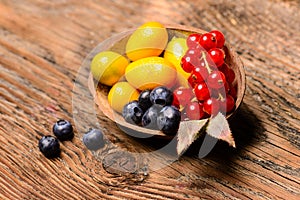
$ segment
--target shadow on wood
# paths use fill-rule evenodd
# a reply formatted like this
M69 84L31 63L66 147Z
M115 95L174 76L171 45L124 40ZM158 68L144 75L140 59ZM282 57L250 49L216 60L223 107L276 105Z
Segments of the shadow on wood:
M228 144L222 141L218 141L213 150L209 153L207 157L210 158L214 157L220 159L220 160L227 159L236 155L246 147L244 146L252 145L266 138L266 136L264 133L265 129L260 122L253 112L250 110L246 104L242 104L235 116L229 121L230 125L234 138L237 147L235 148L230 147ZM200 137L197 141L195 141L185 154L187 156L198 156L199 149L202 144L204 137L209 137L208 135ZM215 139L211 138L213 140Z

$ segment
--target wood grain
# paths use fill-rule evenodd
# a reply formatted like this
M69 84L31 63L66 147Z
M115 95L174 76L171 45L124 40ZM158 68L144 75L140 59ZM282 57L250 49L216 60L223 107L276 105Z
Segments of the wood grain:
M127 1L92 0L82 1L0 0L0 169L0 199L238 199L299 199L300 193L300 88L300 11L299 0L260 0L235 1L223 0L167 1L143 1L139 0ZM132 152L148 152L163 146L164 142L151 139L136 139L128 136L101 113L97 113L98 125L84 117L94 114L88 111L86 102L81 102L83 115L80 124L76 126L75 139L62 143L62 155L59 159L48 160L38 151L37 144L40 136L51 134L52 125L58 118L64 118L76 124L72 103L75 92L73 89L77 74L84 59L95 46L106 38L154 19L166 24L180 24L208 30L217 29L222 31L231 45L237 50L245 66L247 81L247 88L243 103L235 118L231 122L231 127L235 136L237 149L229 148L226 143L219 142L208 156L202 159L196 158L201 141L194 144L190 150L179 160L164 168L147 174L113 173L104 170L101 160L97 160L82 144L81 139L84 130L101 125L107 137L114 145L108 147L107 152L113 152L115 147ZM91 94L87 91L82 96Z

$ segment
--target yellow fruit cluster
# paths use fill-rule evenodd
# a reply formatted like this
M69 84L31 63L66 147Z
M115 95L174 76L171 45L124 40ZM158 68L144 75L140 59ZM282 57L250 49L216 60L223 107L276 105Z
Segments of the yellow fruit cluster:
M185 53L187 49L186 40L183 38L173 38L169 41L167 29L160 23L156 22L148 22L139 27L132 34L127 41L124 55L111 51L104 51L97 54L93 59L91 63L91 72L96 80L100 83L108 86L112 86L109 92L108 97L109 103L114 110L118 112L122 112L123 106L133 100L137 100L139 95L139 91L150 89L163 85L171 89L178 82L182 85L188 84L186 82L188 74L181 69L180 62L182 57Z

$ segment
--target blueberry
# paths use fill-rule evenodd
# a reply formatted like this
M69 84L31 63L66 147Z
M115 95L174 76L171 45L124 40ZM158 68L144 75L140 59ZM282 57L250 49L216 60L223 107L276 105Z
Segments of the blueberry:
M143 109L144 112L149 109L152 105L152 102L150 100L150 96L151 90L145 90L141 92L138 99L139 106Z
M98 129L91 129L83 135L83 142L86 147L90 150L94 150L95 151L103 147L104 147L104 139L102 131L101 131Z
M158 104L163 106L170 105L172 104L173 100L173 95L172 91L171 91L165 87L161 86L153 89L150 94L150 100L152 103L153 104Z
M154 104L146 111L142 118L142 126L146 128L157 130L158 129L157 124L157 118L158 114L163 107L163 106L155 104Z
M66 140L70 140L74 137L73 128L70 122L66 120L58 120L53 126L53 132L56 137L60 140L62 141Z
M181 114L179 110L176 107L172 106L165 106L159 113L157 119L157 125L159 129L160 130L167 135L174 135L177 133L181 119Z
M54 158L59 156L60 154L60 146L59 141L54 137L49 135L47 136L43 136L39 141L38 145L40 150L44 155L45 157L50 158Z
M122 113L123 118L129 123L134 124L139 124L141 122L143 114L144 114L143 110L139 107L138 101L134 101L130 102L124 106Z

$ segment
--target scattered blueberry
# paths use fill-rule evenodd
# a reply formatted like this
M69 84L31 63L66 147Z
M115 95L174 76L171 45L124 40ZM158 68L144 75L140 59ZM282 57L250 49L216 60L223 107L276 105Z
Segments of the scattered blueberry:
M146 128L157 130L158 129L157 124L157 118L158 114L163 107L163 106L155 104L154 104L146 111L142 118L142 126Z
M144 112L149 109L152 105L152 102L150 100L150 96L151 90L145 90L141 92L138 99L139 106L143 109Z
M159 113L157 119L157 125L159 129L160 130L167 135L174 135L177 133L181 119L181 114L179 110L176 107L172 106L165 106Z
M160 86L153 89L150 94L150 100L152 103L153 104L158 104L163 106L170 105L172 104L173 100L173 92L166 88L167 87Z
M50 158L54 158L59 156L60 154L60 146L59 142L55 137L51 136L47 135L49 136L43 136L39 141L38 145L40 150L45 156L45 157Z
M70 122L66 120L58 120L53 126L53 132L56 137L60 140L62 141L66 140L70 140L74 137L73 128Z
M124 106L122 113L123 118L129 123L134 124L139 124L141 121L144 113L142 109L140 107L138 103L138 101L134 101L130 102Z
M90 129L88 132L83 135L83 142L86 147L90 150L94 150L95 151L103 147L104 147L104 140L103 133L98 129Z

